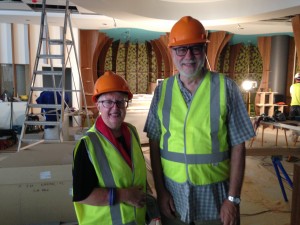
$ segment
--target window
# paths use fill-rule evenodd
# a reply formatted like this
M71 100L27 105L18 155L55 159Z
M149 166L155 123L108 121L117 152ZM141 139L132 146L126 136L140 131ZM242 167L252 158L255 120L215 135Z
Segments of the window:
M15 96L18 95L27 95L29 94L30 82L29 69L29 65L23 65L21 64L15 65L15 72L14 74L14 69L12 64L0 64L0 94L2 95L3 92L6 91L9 97Z

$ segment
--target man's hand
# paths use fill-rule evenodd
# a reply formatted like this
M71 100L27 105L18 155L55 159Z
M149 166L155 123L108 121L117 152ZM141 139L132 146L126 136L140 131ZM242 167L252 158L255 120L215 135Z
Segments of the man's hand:
M173 199L170 193L166 190L162 193L159 193L158 196L158 204L161 212L167 217L171 219L177 218L176 217L175 213L176 211Z
M236 225L238 213L237 207L238 207L228 200L225 200L222 205L220 214L221 220L223 223L223 225Z

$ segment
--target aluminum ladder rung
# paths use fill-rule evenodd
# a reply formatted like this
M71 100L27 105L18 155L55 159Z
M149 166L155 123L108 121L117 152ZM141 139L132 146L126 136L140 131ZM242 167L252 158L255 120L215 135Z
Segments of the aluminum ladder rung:
M64 44L64 40L60 39L49 39L49 40L45 38L41 39L44 41L49 41L49 44L54 45L60 45ZM73 43L73 41L66 39L65 42L65 44L70 45L74 44Z
M38 126L43 125L51 125L55 126L60 124L60 121L32 121L26 120L25 119L24 124L29 125L34 125Z
M39 140L32 138L24 138L23 137L22 142L30 143L28 142L40 142L38 143L45 142L43 143L47 142L45 143L50 142L61 142L60 139L47 139Z
M61 107L62 109L61 104L28 104L28 107L33 108L46 108L57 109L61 109Z
M22 142L27 143L29 144L19 148L21 149L19 150L23 150L39 144L42 143L57 143L62 141L59 139L38 139L40 140L36 139L28 138L24 138L23 137Z
M48 54L41 54L37 56L42 59L62 59L65 57L62 55L58 55L56 54L57 55L52 54L54 55L50 54L52 55Z
M61 71L34 71L34 74L39 75L44 75L49 76L53 75L58 76L62 76L63 72Z
M54 91L58 92L61 92L62 90L62 88L58 88L46 87L31 87L31 90L34 91L51 91L56 92Z

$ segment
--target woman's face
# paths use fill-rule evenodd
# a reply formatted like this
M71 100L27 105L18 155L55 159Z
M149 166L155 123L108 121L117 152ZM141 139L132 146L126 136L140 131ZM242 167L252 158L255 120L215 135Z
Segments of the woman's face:
M104 122L110 129L114 131L118 131L120 129L121 125L125 118L126 114L126 110L128 103L128 96L126 93L118 92L108 92L110 93L105 93L100 96L96 104L98 109L101 114L102 118Z

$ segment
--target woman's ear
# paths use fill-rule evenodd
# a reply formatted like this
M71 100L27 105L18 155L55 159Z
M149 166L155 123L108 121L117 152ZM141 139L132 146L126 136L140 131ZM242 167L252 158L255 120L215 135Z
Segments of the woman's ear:
M101 103L97 101L95 104L97 108L98 111L100 111Z

